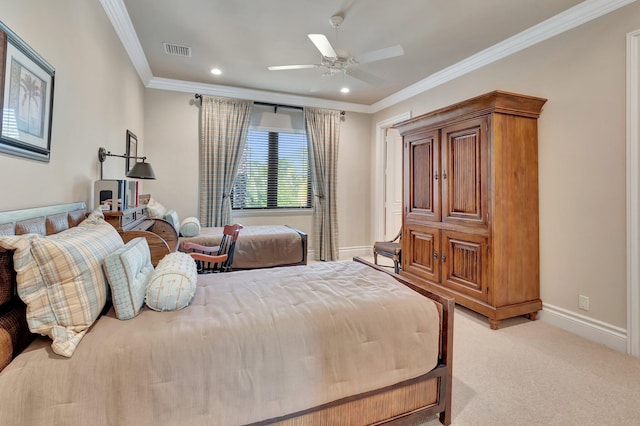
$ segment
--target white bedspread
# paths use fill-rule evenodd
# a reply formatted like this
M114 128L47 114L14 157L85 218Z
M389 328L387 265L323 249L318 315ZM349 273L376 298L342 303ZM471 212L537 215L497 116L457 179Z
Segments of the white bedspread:
M398 283L387 275L355 262L339 262L201 276L195 298L190 306L178 312L155 312L146 308L133 320L119 321L112 312L100 319L87 334L72 357L67 359L55 355L46 340L38 339L0 374L0 424L129 425L220 425L249 423L295 412L348 396L379 388L421 375L433 369L437 362L439 325L437 308L433 302Z

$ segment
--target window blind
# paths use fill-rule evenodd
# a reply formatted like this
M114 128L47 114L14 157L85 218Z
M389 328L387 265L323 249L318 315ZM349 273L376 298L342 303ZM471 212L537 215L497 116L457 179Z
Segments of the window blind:
M249 130L245 148L232 194L232 209L267 209L290 208L311 208L311 189L309 167L309 155L306 134L279 131Z

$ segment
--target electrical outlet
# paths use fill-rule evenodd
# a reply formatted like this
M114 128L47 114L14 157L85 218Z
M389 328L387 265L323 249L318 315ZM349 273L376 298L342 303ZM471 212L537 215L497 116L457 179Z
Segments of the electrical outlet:
M589 309L589 297L583 295L579 295L579 299L578 304L579 309L581 309L585 311L588 311Z

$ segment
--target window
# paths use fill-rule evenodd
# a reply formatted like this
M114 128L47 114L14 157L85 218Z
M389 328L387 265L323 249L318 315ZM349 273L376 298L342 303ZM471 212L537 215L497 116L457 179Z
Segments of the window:
M278 131L249 130L246 144L232 194L232 209L268 209L291 208L311 208L311 187L307 138L305 133L290 133Z

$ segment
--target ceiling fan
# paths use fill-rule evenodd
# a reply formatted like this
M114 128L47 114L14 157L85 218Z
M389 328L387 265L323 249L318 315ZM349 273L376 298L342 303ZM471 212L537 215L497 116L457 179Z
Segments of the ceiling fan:
M403 55L404 53L402 46L397 45L368 52L357 56L353 56L349 54L343 55L338 54L324 34L308 34L309 38L321 54L321 59L319 63L302 65L289 65L269 66L268 69L272 71L304 69L315 68L321 69L325 71L324 75L333 75L339 73L347 74L370 83L372 79L365 79L363 73L352 73L354 67L358 65L391 58ZM337 29L342 23L344 19L341 15L335 15L330 18L330 22L333 28Z

